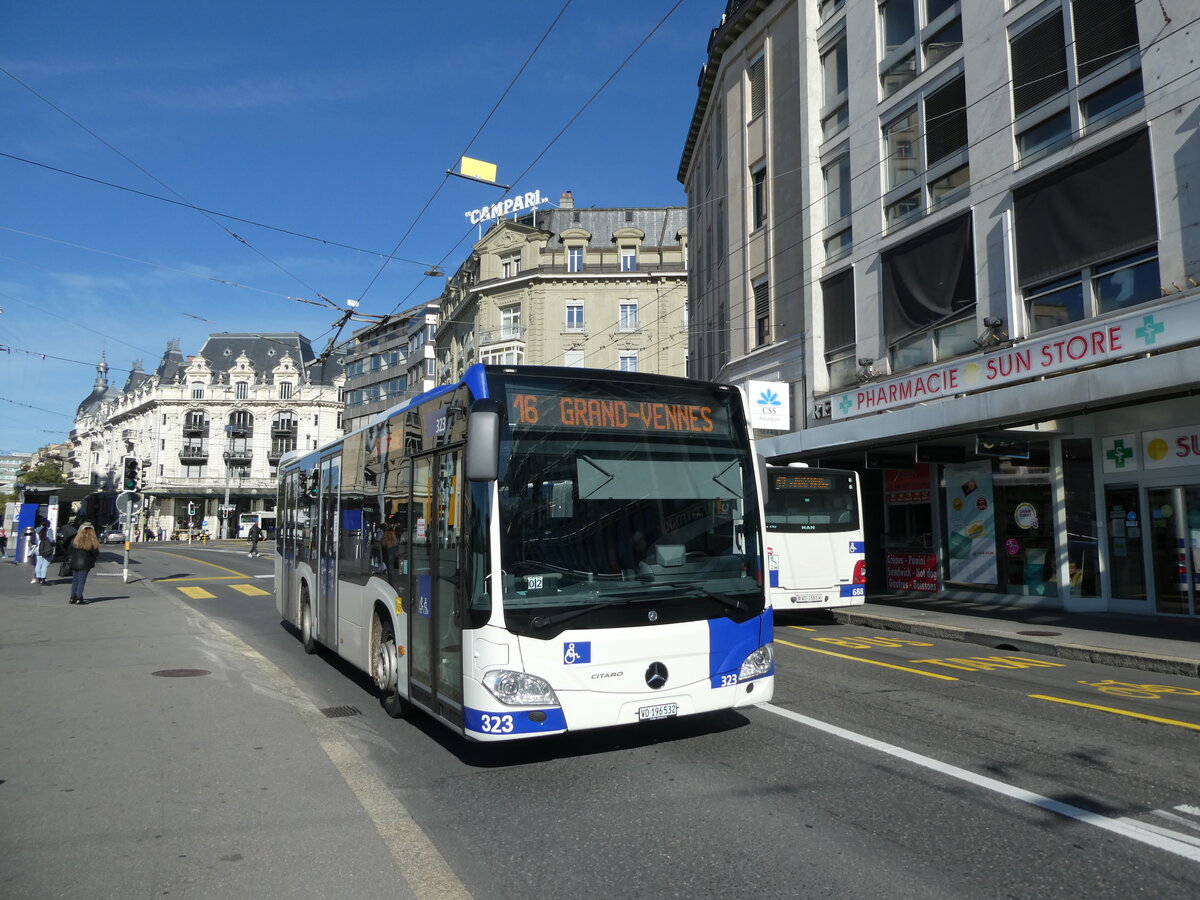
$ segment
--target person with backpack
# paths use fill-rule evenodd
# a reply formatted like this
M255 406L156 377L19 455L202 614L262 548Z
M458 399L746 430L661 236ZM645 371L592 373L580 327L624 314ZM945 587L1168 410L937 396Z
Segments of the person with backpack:
M259 557L257 546L262 537L262 530L256 521L248 531L247 535L250 545L249 557Z
M33 543L35 547L34 576L30 583L45 585L50 562L55 554L55 545L49 521L43 518L35 530Z
M100 544L93 525L89 522L84 522L70 544L68 560L72 575L70 604L87 605L88 601L83 596L85 586L88 574L95 565L100 551Z

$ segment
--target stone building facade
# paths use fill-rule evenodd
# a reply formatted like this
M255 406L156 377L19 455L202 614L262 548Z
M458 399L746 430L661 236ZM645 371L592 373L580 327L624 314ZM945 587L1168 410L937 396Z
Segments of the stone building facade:
M275 507L275 475L280 457L289 450L312 447L341 433L342 408L340 393L343 376L336 361L318 362L307 338L297 333L254 334L222 333L210 335L198 354L185 358L173 340L156 369L148 374L135 362L124 386L118 389L108 381L108 365L102 358L92 392L79 406L72 436L72 482L90 484L102 491L120 491L123 457L133 454L140 462L143 505L137 525L152 532L178 533L192 527L215 538L235 531L239 513Z
M682 376L686 371L688 298L686 210L678 207L648 208L577 208L570 192L564 192L558 206L496 221L475 244L471 253L450 278L440 299L441 319L434 346L436 383L449 383L474 363L547 365L630 370Z

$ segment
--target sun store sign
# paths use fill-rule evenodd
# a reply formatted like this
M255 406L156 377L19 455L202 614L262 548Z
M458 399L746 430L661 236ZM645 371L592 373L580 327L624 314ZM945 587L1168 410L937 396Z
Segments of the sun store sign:
M1002 351L962 358L949 365L889 381L865 385L833 397L832 417L836 420L1029 380L1034 378L1198 340L1200 336L1200 297L1170 306L1110 319L1096 325L1042 339L1031 339Z

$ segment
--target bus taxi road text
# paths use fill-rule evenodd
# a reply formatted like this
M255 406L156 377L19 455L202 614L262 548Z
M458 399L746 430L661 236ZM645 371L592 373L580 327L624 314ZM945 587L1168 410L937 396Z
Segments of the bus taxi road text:
M944 673L952 671L967 672L987 672L995 670L1018 670L1036 668L1069 668L1069 664L1024 656L996 655L926 658L911 658L905 661L912 664L937 667L934 672L891 663L885 663L841 652L847 650L893 649L915 647L934 647L932 642L901 638L868 636L818 637L807 639L821 648L798 644L776 637L776 642L798 649L810 650L837 657L945 680L959 680ZM1151 683L1131 682L1109 679L1097 681L1078 680L1076 684L1092 689L1105 705L1083 702L1041 694L1029 694L1029 698L1074 706L1192 730L1200 731L1200 724L1155 716L1109 705L1108 701L1115 696L1123 700L1150 701L1179 696L1194 697L1200 706L1200 689ZM787 626L798 631L813 631L803 626Z

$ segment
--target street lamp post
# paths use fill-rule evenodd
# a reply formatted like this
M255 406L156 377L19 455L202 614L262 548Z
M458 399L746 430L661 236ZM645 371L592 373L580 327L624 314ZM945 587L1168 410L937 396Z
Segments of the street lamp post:
M232 446L234 426L227 423L224 427L227 436L225 459L226 479L224 498L224 506L227 511L230 504L231 472L232 461ZM228 521L230 517L227 515L220 518L221 524L221 537L228 540Z

